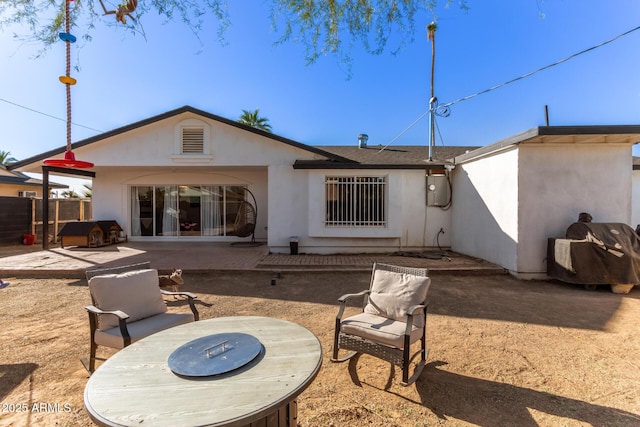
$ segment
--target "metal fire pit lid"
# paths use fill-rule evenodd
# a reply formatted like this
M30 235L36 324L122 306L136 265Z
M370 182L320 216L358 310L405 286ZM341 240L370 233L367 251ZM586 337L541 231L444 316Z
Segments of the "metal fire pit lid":
M220 333L199 338L184 344L172 352L168 359L168 366L176 375L195 377L211 376L223 374L245 366L253 360L263 351L263 347L259 340L251 335L240 333Z

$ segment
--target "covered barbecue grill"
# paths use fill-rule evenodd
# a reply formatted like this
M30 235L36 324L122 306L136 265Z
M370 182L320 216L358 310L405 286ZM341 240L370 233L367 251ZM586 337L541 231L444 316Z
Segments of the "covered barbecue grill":
M569 226L566 232L566 238L548 238L547 274L551 277L570 283L584 284L587 289L593 289L598 285L609 284L614 293L628 293L634 285L640 284L640 236L628 225L621 223L605 223L577 222Z

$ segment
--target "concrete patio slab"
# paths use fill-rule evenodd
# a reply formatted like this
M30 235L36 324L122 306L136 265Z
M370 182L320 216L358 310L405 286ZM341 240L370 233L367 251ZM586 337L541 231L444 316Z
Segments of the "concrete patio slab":
M427 268L432 272L448 272L493 274L505 272L503 268L482 260L449 252L386 254L327 255L305 254L296 255L280 254L270 254L267 245L249 247L231 245L227 243L193 242L128 242L99 248L59 247L43 250L33 246L22 246L0 247L0 277L83 277L87 269L115 266L150 261L152 267L164 272L179 268L186 272L205 272L225 270L310 271L342 270L349 271L368 271L375 262Z

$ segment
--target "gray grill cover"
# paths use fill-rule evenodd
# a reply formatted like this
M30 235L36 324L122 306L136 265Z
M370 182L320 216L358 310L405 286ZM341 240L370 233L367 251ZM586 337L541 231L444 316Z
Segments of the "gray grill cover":
M589 223L577 222L568 227L566 234L566 239L548 239L547 274L552 277L566 282L582 284L640 284L640 238L630 226L620 223Z

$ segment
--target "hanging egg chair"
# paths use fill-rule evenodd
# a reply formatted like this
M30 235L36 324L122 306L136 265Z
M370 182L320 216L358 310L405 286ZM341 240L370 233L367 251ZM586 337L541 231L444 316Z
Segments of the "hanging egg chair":
M258 246L263 244L255 241L255 231L257 220L257 205L255 197L251 191L245 188L245 192L251 196L253 203L250 202L245 199L241 202L236 215L233 230L233 235L243 238L251 236L251 240L248 242L235 242L231 245L241 245Z

